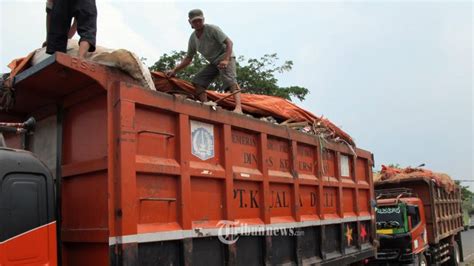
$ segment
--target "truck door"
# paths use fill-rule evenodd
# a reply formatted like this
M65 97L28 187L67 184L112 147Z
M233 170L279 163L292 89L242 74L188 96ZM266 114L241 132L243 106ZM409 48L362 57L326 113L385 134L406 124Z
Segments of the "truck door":
M57 265L56 244L56 227L54 213L54 194L53 179L47 168L29 152L7 149L0 149L0 265Z
M426 224L424 223L424 219L422 219L419 206L417 205L408 205L407 207L409 223L410 230L412 234L413 244L413 253L417 254L422 252L425 250L427 243L426 228ZM420 201L421 206L423 206Z

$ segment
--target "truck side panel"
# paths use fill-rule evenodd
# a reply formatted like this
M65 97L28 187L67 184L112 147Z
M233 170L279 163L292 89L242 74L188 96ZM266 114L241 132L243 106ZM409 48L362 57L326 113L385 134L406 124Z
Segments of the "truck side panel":
M449 193L445 190L443 188L437 187L432 183L431 188L433 196L433 202L435 217L434 223L436 224L435 230L436 242L453 235L463 230L463 224L462 217L463 219L461 193L459 189Z
M64 265L85 265L93 261L99 265L105 265L108 261L108 215L109 209L107 204L108 198L107 143L107 116L106 93L70 106L66 106L64 110L62 157L62 173L61 188L62 202L61 206L62 218L61 228L62 238L62 258Z
M295 133L281 130L282 128L239 116L202 109L199 105L176 101L170 96L150 92L120 84L113 91L115 133L120 134L115 139L120 139L114 158L129 158L135 160L135 172L133 176L122 159L115 171L126 171L128 175L113 174L129 180L134 187L122 187L115 191L115 195L126 193L128 199L135 194L135 200L119 203L124 214L119 222L122 232L118 231L111 238L112 245L118 244L120 249L128 249L129 257L121 256L121 260L136 261L144 257L135 254L149 253L153 246L160 247L149 260L164 262L192 261L194 265L200 263L197 257L206 258L206 263L218 265L228 260L279 263L317 262L343 258L350 254L359 254L363 250L370 250L372 238L371 210L369 203L371 197L370 158L362 153L357 158L345 149L340 150L328 147L322 151L314 139ZM302 235L292 237L284 236L246 236L238 239L247 245L228 246L220 242L216 235L222 220L251 225L301 229ZM124 245L128 240L119 237L131 233L130 242L138 241L138 245ZM180 259L168 256L168 252L181 255ZM257 256L245 257L251 249Z

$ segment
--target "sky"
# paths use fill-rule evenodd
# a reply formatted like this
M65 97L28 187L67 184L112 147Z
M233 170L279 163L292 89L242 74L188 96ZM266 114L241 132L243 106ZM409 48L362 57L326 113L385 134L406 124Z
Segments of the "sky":
M187 12L194 8L203 9L207 23L218 25L233 40L235 54L255 59L269 53L277 53L281 63L291 59L294 64L292 71L278 75L280 86L298 85L308 88L310 93L303 102L294 101L299 105L317 115L324 115L352 136L358 147L374 152L377 171L384 164L398 163L402 166L416 166L423 163L430 169L450 174L454 179L474 180L473 95L473 1L374 1L218 1L144 1L96 0L99 12L97 44L102 46L128 49L147 59L146 63L151 66L162 54L177 50L185 50L192 30L187 21ZM6 65L13 59L27 54L41 45L45 38L45 22L44 1L0 0L0 72L8 72ZM468 183L474 192L474 183Z

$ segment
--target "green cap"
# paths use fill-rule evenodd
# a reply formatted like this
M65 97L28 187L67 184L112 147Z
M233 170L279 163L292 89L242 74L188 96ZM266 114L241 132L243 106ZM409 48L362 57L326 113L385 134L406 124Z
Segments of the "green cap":
M190 11L189 11L188 15L190 23L191 22L197 19L204 19L203 13L202 10L198 9L194 9Z

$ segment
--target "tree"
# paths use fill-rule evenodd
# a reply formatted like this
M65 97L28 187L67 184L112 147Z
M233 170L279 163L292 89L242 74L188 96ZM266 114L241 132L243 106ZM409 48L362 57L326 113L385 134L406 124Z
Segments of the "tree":
M401 168L400 164L397 163L393 164L394 163L390 164L387 166L391 168L402 169L402 166Z
M309 92L306 88L298 86L282 87L278 86L278 80L274 74L288 72L293 68L293 61L285 61L281 66L276 63L279 59L276 53L272 54L267 54L258 59L251 58L247 59L243 56L237 57L237 79L240 86L248 93L269 95L278 96L290 100L295 97L303 101ZM152 71L163 71L174 68L186 55L186 51L172 51L171 54L165 54L149 69ZM201 55L197 54L194 58L192 64L178 73L177 77L191 82L192 76L208 63ZM210 88L222 89L223 85L220 80L216 80L211 84Z
M472 198L474 197L474 193L470 191L468 186L464 186L460 184L460 181L455 181L455 183L459 186L461 190L462 206L463 210L469 213L469 215L473 215L474 214L474 210L472 204Z
M460 187L461 191L461 196L463 201L471 201L474 195L474 193L470 191L468 186L464 186L460 184L460 181L455 181L456 184Z

